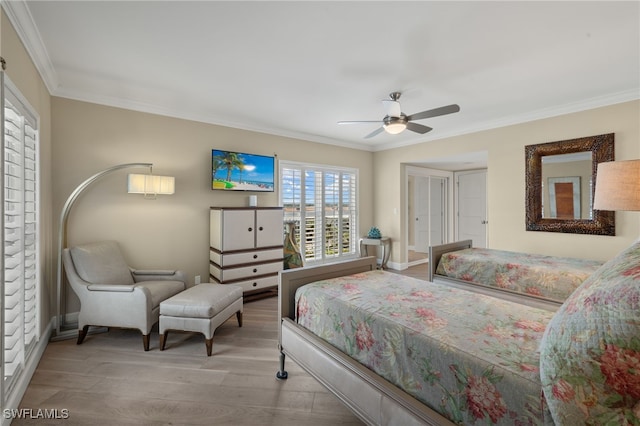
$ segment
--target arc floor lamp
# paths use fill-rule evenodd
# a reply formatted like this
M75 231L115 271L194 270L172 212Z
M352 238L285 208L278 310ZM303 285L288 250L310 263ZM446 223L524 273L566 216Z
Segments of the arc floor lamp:
M78 332L74 328L70 329L71 325L66 324L66 312L62 312L63 297L66 302L66 290L62 258L62 251L67 245L67 223L69 214L76 200L90 185L104 176L125 168L138 168L145 167L149 168L149 175L128 175L128 193L143 193L146 198L152 198L157 194L174 194L174 177L152 175L153 163L127 163L114 166L97 173L87 179L75 188L66 201L61 211L58 236L57 273L56 287L57 293L56 322L55 334L50 340L61 340L75 337Z

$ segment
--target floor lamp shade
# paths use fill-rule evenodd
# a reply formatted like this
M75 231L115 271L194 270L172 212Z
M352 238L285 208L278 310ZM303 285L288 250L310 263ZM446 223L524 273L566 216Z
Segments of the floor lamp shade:
M170 176L162 176L146 174L128 174L128 193L141 194L147 194L170 195L175 193L175 178Z
M599 210L624 211L640 211L640 160L634 160L605 162L598 164L594 202L594 209Z

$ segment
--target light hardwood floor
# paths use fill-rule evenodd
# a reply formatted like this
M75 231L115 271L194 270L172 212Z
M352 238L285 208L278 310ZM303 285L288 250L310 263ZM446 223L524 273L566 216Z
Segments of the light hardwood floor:
M289 359L285 365L290 377L285 381L276 381L275 374L278 369L277 330L277 297L245 303L243 327L239 329L235 315L215 331L212 357L207 357L203 335L170 332L165 351L159 351L157 327L151 335L151 351L143 352L141 334L137 331L113 329L107 333L89 335L79 347L73 340L49 343L19 408L32 409L67 409L70 417L64 420L14 420L12 425L34 424L95 425L362 425L361 421L321 385Z

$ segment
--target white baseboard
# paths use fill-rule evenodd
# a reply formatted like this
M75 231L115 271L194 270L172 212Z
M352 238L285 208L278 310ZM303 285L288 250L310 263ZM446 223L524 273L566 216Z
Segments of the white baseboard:
M400 271L408 268L406 262L404 263L395 262L391 261L388 261L387 264L387 266L388 268Z

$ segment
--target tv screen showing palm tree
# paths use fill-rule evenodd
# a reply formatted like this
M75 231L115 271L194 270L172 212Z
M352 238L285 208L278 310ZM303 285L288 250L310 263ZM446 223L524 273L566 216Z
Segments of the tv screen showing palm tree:
M229 151L215 150L212 150L212 190L241 191L274 192L274 187L275 173L274 169L275 165L275 157Z

